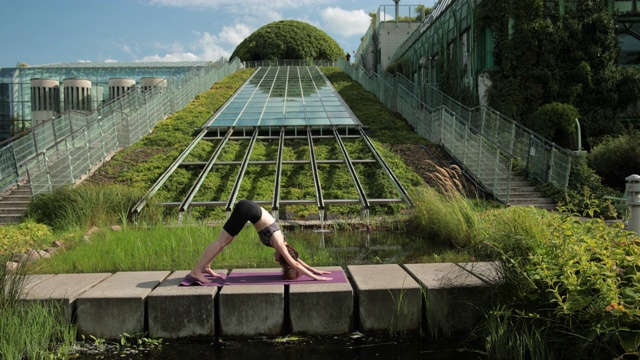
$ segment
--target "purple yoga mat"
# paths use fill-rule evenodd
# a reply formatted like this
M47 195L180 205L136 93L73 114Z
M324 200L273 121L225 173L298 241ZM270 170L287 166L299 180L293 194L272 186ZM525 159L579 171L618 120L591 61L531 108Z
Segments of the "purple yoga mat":
M223 286L228 275L223 273L219 277L215 277L206 275L207 280L208 279L212 281L208 283L202 283L188 275L181 281L180 285L183 286Z
M295 280L283 280L281 272L232 272L229 274L220 274L220 277L216 277L206 276L211 282L207 283L201 283L188 275L184 278L180 284L182 286L212 286L239 285L284 285L307 284L347 283L347 278L342 270L334 270L322 276L331 277L333 280L323 281L317 281L303 275L299 278Z
M332 280L326 281L317 281L303 275L299 278L295 280L283 280L281 272L231 272L227 277L223 285L277 285L281 284L285 285L306 284L318 284L341 283L347 282L346 276L342 270L334 270L322 276L333 278Z

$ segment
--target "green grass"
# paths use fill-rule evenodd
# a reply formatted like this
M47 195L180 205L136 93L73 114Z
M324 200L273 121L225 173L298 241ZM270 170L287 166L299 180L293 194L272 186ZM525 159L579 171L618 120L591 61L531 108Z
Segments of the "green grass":
M22 289L26 280L26 276L31 270L26 266L22 266L18 271L8 271L4 264L10 259L6 256L0 256L0 316L0 359L10 360L56 358L67 358L71 347L74 343L76 331L75 326L62 316L63 312L59 306L53 305L44 305L38 302L20 300L22 295Z
M69 273L114 272L123 271L190 270L208 244L213 241L221 229L220 225L212 226L203 222L177 226L167 225L157 225L146 228L128 226L117 232L107 228L92 235L88 241L80 240L63 253L48 259L41 259L31 271L39 273ZM448 260L467 261L469 256L462 252L449 252L425 239L410 237L403 233L388 233L381 230L369 235L367 246L367 233L358 229L335 229L328 227L332 231L324 234L324 242L321 234L307 230L284 230L288 242L297 249L304 261L315 266L345 266L352 263L405 263L417 256L432 256L436 263ZM212 266L218 269L280 267L273 259L274 250L261 244L251 225L247 226L215 260ZM444 256L433 255L445 251Z

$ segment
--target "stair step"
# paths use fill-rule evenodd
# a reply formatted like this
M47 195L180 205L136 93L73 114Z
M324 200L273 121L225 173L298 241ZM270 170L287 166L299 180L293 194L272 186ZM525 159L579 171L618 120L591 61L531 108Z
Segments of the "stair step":
M6 214L20 214L24 215L27 209L28 208L12 207L0 207L0 216Z
M29 193L29 195L18 195L13 192L11 194L2 198L3 201L23 201L27 202L31 201L32 197Z
M553 200L548 198L515 198L515 199L510 197L509 204L512 205L523 205L544 204L555 204Z
M0 216L0 225L5 225L18 224L23 217L23 215L7 215L9 214Z
M25 209L28 208L30 202L20 201L4 200L0 201L0 208L21 208Z

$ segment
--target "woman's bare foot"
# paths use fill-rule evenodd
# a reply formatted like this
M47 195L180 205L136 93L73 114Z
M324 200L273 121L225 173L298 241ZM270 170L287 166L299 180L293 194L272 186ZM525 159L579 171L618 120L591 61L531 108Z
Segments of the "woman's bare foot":
M194 269L194 270L191 271L189 275L197 280L202 283L209 283L212 281L208 279L207 279L204 273L200 271L198 271Z
M206 268L205 271L205 273L207 273L213 276L214 277L221 277L221 275L215 272L210 268Z

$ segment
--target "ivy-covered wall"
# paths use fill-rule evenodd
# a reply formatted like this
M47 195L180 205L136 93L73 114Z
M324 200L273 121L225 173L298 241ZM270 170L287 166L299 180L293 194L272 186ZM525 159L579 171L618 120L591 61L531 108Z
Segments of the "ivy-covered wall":
M625 128L617 119L618 115L631 104L640 101L640 69L617 66L619 50L616 21L605 0L584 0L571 3L571 8L562 8L556 1L528 0L483 0L476 9L476 29L489 29L493 32L495 68L489 72L493 84L487 93L489 106L535 130L543 131L542 126L555 126L547 121L542 124L535 115L539 108L546 104L560 103L572 106L578 111L583 135L583 146L588 148L593 140L607 134L618 134Z

